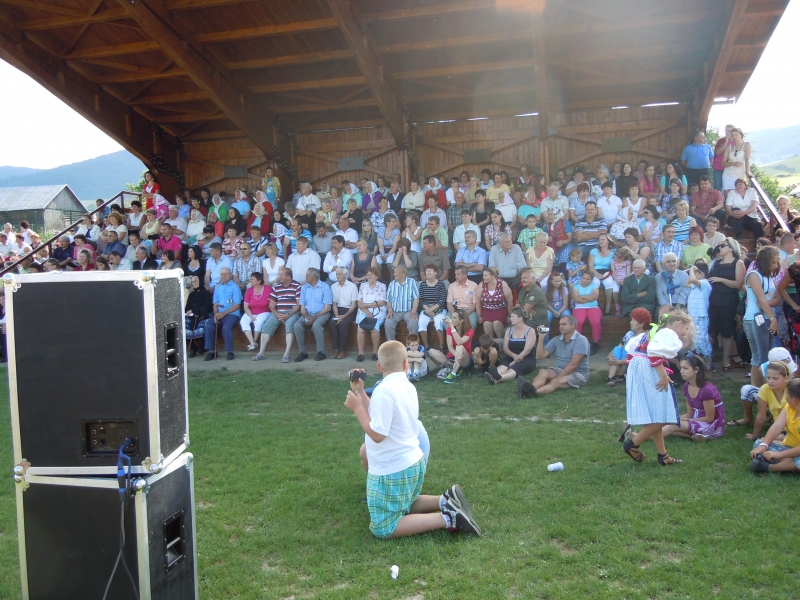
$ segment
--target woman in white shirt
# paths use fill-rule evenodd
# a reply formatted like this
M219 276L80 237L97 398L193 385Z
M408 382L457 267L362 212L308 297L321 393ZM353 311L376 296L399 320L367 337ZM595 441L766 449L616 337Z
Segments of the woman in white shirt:
M99 240L101 231L99 227L92 222L92 218L88 213L82 216L83 222L78 228L76 234L82 234L89 240L95 242Z
M739 178L735 182L735 188L728 193L725 204L725 209L727 216L727 225L732 228L735 234L734 239L741 238L743 229L750 231L755 239L764 236L764 231L757 210L759 201L755 189L749 188L746 179Z
M599 210L599 217L603 219L608 223L614 223L617 219L619 213L622 206L622 200L613 193L614 185L610 180L606 180L601 186L602 194L597 199L597 207Z
M127 216L127 223L128 233L140 230L144 218L144 214L142 211L141 201L135 200L131 204L131 211Z
M120 214L116 212L112 212L108 217L109 225L106 229L112 229L116 231L118 236L118 240L125 245L129 245L128 234L128 230L125 224L125 218Z
M263 276L265 284L272 286L276 285L279 281L280 277L280 270L285 264L284 259L278 256L278 246L271 242L266 245L266 258L262 261L263 271Z

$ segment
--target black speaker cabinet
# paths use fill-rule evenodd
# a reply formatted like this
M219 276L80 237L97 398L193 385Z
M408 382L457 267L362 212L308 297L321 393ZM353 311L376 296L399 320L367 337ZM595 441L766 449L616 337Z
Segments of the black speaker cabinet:
M14 460L32 475L115 475L118 448L126 437L136 438L136 443L127 450L137 473L156 473L188 447L188 404L184 354L183 281L181 270L135 271L53 273L5 277L8 362Z
M25 475L16 478L17 512L22 591L22 598L31 600L102 599L119 551L120 531L120 496L116 478L90 478ZM188 600L197 598L197 581L193 473L193 456L185 452L168 465L161 473L132 479L134 496L126 500L124 525L125 535L124 556L142 600ZM120 600L137 598L121 563L115 573L107 598Z

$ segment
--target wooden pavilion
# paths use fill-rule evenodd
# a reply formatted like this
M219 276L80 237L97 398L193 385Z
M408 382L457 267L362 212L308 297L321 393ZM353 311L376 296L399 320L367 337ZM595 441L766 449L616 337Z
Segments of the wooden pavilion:
M167 196L183 187L234 190L259 186L266 164L276 164L286 198L295 182L400 176L404 189L411 176L507 169L514 176L521 162L552 176L557 168L602 162L676 159L695 128L704 128L713 103L733 101L742 92L789 0L117 0L0 0L0 57L24 71L157 171Z

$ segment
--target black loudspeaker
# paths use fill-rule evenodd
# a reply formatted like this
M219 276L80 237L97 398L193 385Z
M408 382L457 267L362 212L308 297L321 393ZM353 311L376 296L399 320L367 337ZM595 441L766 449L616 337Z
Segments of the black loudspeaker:
M17 478L17 508L22 590L22 597L27 600L102 599L119 552L121 503L117 479L37 476L28 474ZM124 555L141 600L189 600L197 598L197 575L192 454L185 453L174 460L159 474L132 480L132 496L126 499L124 522L125 540ZM113 578L106 598L116 600L137 599L130 579L120 563Z
M5 277L8 361L14 461L32 475L115 475L118 448L127 436L137 440L127 451L135 473L157 473L188 447L188 412L186 372L184 356L183 279L181 270L53 273Z

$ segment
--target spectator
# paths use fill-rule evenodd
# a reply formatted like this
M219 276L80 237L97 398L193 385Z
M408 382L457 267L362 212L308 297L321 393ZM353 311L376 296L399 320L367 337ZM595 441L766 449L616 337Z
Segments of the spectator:
M447 213L447 228L450 232L454 232L456 228L462 224L462 212L466 210L469 214L465 200L465 196L464 191L458 190L453 192L453 203L449 203L446 213Z
M686 146L683 151L681 157L681 164L684 166L687 179L689 183L695 183L699 181L700 177L710 175L710 171L714 157L714 151L709 145L705 143L705 133L702 131L697 131L694 135L694 142Z
M465 318L469 319L471 328L477 329L478 315L476 309L477 294L478 286L475 282L469 280L467 268L462 265L455 268L455 281L448 287L447 302L447 311L452 314L455 310L460 309L464 315Z
M369 252L368 243L365 239L361 238L357 242L356 247L356 251L352 254L350 268L350 279L358 286L367 279L367 272L370 267L374 267L378 264L377 259L373 254Z
M588 340L575 330L577 322L574 316L566 315L559 320L559 328L561 335L553 338L545 345L544 341L545 335L539 335L536 350L536 359L541 360L554 355L554 365L540 370L533 383L523 380L520 386L519 394L523 397L549 394L559 389L581 388L587 383L589 375L589 356L590 348Z
M293 274L290 268L283 267L280 272L280 281L273 286L270 296L270 309L271 315L262 328L259 352L253 357L252 361L260 361L266 358L264 354L269 341L279 326L283 324L285 328L285 335L286 343L282 363L289 363L289 354L294 338L294 325L300 317L300 299L301 287L299 283L293 280Z
M406 276L419 282L419 256L418 252L412 250L412 244L408 239L404 238L398 241L397 251L394 255L392 262L387 265L393 278L394 276L394 271L397 266L404 266L406 270Z
M571 202L570 207L570 219L574 221L582 217L581 215L575 216L572 212L575 208L575 201L579 198L581 191L580 187L582 183L586 183L587 187L587 198L590 191L589 183L585 181L585 168L582 166L577 166L573 168L572 179L568 181L564 187L564 194L568 197Z
M196 276L200 278L201 282L205 280L205 276L206 268L202 250L199 246L195 245L190 247L187 252L187 259L183 266L183 269L186 277Z
M135 259L135 251L142 243L139 231L133 231L128 233L128 243L126 246L126 253L122 256L132 262L137 259Z
M233 273L233 264L229 257L222 255L222 245L216 241L210 245L210 256L206 263L205 287L213 294L215 287L220 281L220 272L224 267Z
M97 256L95 259L95 264L94 266L96 271L112 271L108 259L104 256ZM30 258L28 258L21 261L18 268L18 272L21 274L26 274L34 272L32 266L37 263L32 262Z
M145 246L141 244L135 251L135 257L136 259L133 264L133 270L153 270L157 269L158 265L157 261L152 257L149 254Z
M228 212L228 218L224 224L224 230L227 232L232 225L235 229L237 237L244 239L247 231L247 221L239 212L235 207L231 207Z
M762 386L765 382L760 369L761 364L768 360L768 354L773 345L773 336L779 335L778 324L774 309L780 304L780 297L776 292L776 276L780 271L779 251L773 246L766 246L759 250L756 260L756 269L747 274L745 281L747 298L745 314L742 319L744 330L752 352L751 369L751 385Z
M358 230L351 227L351 219L350 219L343 215L339 220L339 226L336 230L336 234L342 237L345 243L345 247L349 250L354 250L356 247L356 243L359 237ZM358 229L360 229L361 223L359 222Z
M452 365L451 370L444 379L442 383L449 384L455 383L462 371L470 371L475 365L472 355L472 349L474 334L474 329L469 326L469 322L461 310L456 309L451 315L445 318L447 341L447 348L442 350L430 349L428 353L432 361L438 366L444 365L446 361L451 361Z
M277 211L278 202L281 194L280 180L274 176L274 171L272 167L268 166L265 171L265 176L262 180L262 187L269 201Z
M447 214L443 209L439 208L438 199L436 195L429 195L426 200L427 206L426 210L422 214L419 221L419 225L424 228L427 226L428 221L431 216L437 216L442 224L446 222Z
M319 270L315 268L309 268L306 273L306 283L302 286L300 298L301 317L294 323L294 333L297 339L299 353L294 362L301 362L308 358L305 342L306 327L310 326L315 337L317 353L314 360L318 361L325 360L327 357L324 351L324 336L325 324L330 317L330 312L333 301L330 286L320 281Z
M563 274L558 271L553 271L548 278L545 294L547 305L547 322L545 326L550 328L553 318L560 318L562 316L572 314L569 309L570 303L570 292L564 280Z
M649 198L650 197L659 195L659 179L655 173L655 165L649 164L645 168L643 174L640 178L640 192L645 196Z
M336 277L336 272L338 268L345 268L348 272L353 262L353 255L349 249L345 248L345 241L343 236L336 234L332 239L331 251L325 257L323 266L323 270L328 276L328 281L332 285Z
M576 223L586 217L586 207L588 202L590 201L594 203L596 208L596 203L593 198L590 197L590 184L583 182L576 186L576 193L575 197L571 199L569 212L571 222ZM576 174L580 175L580 171Z
M751 470L756 473L771 472L790 472L797 473L800 469L800 460L798 450L800 439L798 412L800 408L800 387L795 379L786 384L785 405L774 419L774 422L763 439L757 439L750 454L753 459ZM781 438L785 430L785 436Z
M764 236L764 231L758 213L758 196L753 188L748 187L747 180L740 178L735 180L735 188L728 193L725 203L725 209L727 216L727 225L733 229L735 238L741 239L743 229L750 231L754 240Z
M338 267L335 272L336 280L331 287L333 314L329 322L329 327L331 335L333 350L332 359L343 359L347 357L347 351L350 326L355 320L358 307L358 299L359 291L356 285L347 279L349 272L345 267Z
M403 238L408 240L410 244L410 250L419 253L421 250L421 238L423 234L423 228L419 226L419 213L412 210L406 210L406 227L402 235Z
M82 216L82 223L78 228L76 234L84 235L89 240L96 243L100 239L101 231L97 225L92 222L92 217L89 213Z
M499 367L489 366L484 374L485 379L493 385L518 378L518 392L520 399L522 395L522 382L524 382L524 376L532 372L536 366L536 359L537 331L525 323L525 311L517 306L509 314L510 326L503 334L503 349L505 356L499 359Z
M321 208L321 202L317 196L312 193L312 187L310 183L304 182L300 184L300 197L296 203L296 207L301 216L305 213L309 214L313 218L315 217L315 213Z
M600 187L601 194L597 195L597 200L598 216L608 223L614 223L617 219L623 203L621 199L614 194L614 182L607 180Z
M233 278L235 283L239 286L243 293L251 284L251 275L254 273L262 273L263 266L261 260L253 254L250 242L244 241L240 245L240 255L234 260Z
M720 337L723 354L723 371L731 372L731 361L738 367L744 368L746 366L742 360L732 361L731 358L738 358L738 354L732 354L736 324L737 310L739 303L739 291L744 283L746 270L743 262L739 260L739 243L728 237L725 242L712 249L712 262L708 279L712 286L712 291L709 301L709 336L713 339Z
M750 142L744 141L744 133L740 128L733 127L730 134L731 144L727 146L725 155L722 165L724 169L722 176L722 185L723 193L729 194L740 179L746 182L748 178L753 176L750 170L750 161L752 149Z
M373 350L372 360L376 360L380 339L380 328L384 325L387 315L387 292L385 284L379 281L380 271L375 267L370 267L367 271L367 280L361 283L359 290L356 322L358 326L357 335L357 343L358 349L357 362L363 362L364 358L365 332L370 331Z
M561 194L561 187L559 182L554 181L549 184L546 197L542 200L541 207L542 214L549 209L553 211L556 220L565 219L569 217L569 199L565 196Z
M438 274L438 279L443 282L446 289L449 285L449 277L451 266L450 260L446 250L439 248L436 244L436 238L432 235L427 235L423 238L422 247L422 251L419 256L419 261L424 265L434 265Z
M674 229L675 235L674 240L684 245L688 243L689 235L689 230L697 226L696 221L689 216L689 207L688 203L682 201L675 204L675 218L670 222Z
M491 212L490 217L491 222L486 227L484 231L484 246L488 252L497 244L501 235L506 234L511 235L512 231L510 225L504 221L503 214L498 210L496 209Z
M691 194L690 203L690 215L694 217L700 225L705 225L711 217L716 218L718 227L726 218L725 199L721 191L712 188L711 179L707 176L701 176L699 179L699 190Z
M488 260L488 266L496 268L500 277L507 283L510 288L515 288L519 285L520 279L519 274L528 267L524 253L518 245L513 244L513 238L511 233L504 233L499 236L499 243L492 247ZM552 250L545 245L545 254L548 250L552 255ZM550 265L552 269L552 259Z
M262 262L262 270L264 276L264 280L267 285L274 286L280 281L280 269L285 266L285 261L278 254L278 246L270 242L265 247L266 252L265 257Z
M653 253L656 270L661 273L665 268L664 259L667 254L675 254L679 263L683 255L685 246L681 243L675 240L675 227L671 224L662 227L662 240L654 245L653 249Z
M209 352L204 360L209 361L217 359L216 342L217 326L221 327L225 348L227 355L227 360L233 360L235 356L233 350L233 329L239 322L241 314L242 295L240 289L232 280L232 271L227 267L223 267L220 271L220 282L214 287L213 298L213 317L206 320L204 328L204 336L205 349Z
M439 216L433 215L428 219L427 228L423 233L423 238L429 235L434 237L435 248L447 253L449 246L449 235L447 231L444 227L440 227Z
M536 278L532 270L528 268L521 273L521 286L517 298L517 306L523 309L526 314L526 324L531 327L538 327L542 325L548 325L547 318L547 300L540 286L536 284Z
M495 210L500 212L505 223L511 227L515 227L518 219L518 213L514 198L510 193L501 193L496 204L496 208ZM521 196L521 192L517 195Z
M189 342L189 358L194 358L198 352L198 348L194 341L200 340L200 353L205 352L203 347L205 321L213 314L213 298L211 293L204 287L202 279L194 275L191 279L191 290L187 298L185 308L185 321L186 337Z
M195 196L191 197L191 205L192 209L198 210L204 218L208 216L208 209L203 203L201 199Z
M517 242L519 243L524 251L528 251L532 247L536 245L536 237L544 231L539 227L539 223L536 216L529 213L524 224L525 226L520 232L517 238ZM552 223L552 219L548 222Z
M106 229L103 233L106 243L102 253L103 255L108 256L112 251L116 251L122 256L124 256L126 252L125 246L119 240L117 231L113 229Z
M625 279L631 274L631 266L632 262L630 253L627 248L623 246L615 251L611 264L611 285L612 297L615 308L615 315L621 316L620 291Z
M679 162L671 162L667 163L665 172L661 174L659 185L659 191L662 196L667 196L671 193L685 195L687 191L688 181L683 173L683 169ZM672 188L672 183L678 181L678 186L677 190Z
M585 211L585 218L578 221L575 225L574 229L575 231L574 238L582 252L582 258L585 260L591 250L597 247L597 241L600 235L609 231L606 222L597 216L597 211L595 202L590 200L586 202L584 209Z
M687 298L687 312L692 319L697 333L696 345L707 366L710 373L714 373L714 366L712 360L712 348L708 336L709 314L709 300L711 293L711 284L707 281L708 271L708 265L701 263L689 267L689 278L686 285L691 288Z
M233 261L237 259L239 255L242 242L242 238L238 234L235 225L229 225L226 229L225 237L222 243L222 252Z
M425 194L420 188L418 182L412 180L410 183L410 191L405 196L402 203L403 210L407 213L410 210L423 211L426 205Z
M687 206L687 212L689 212L688 206L690 198L682 192L682 183L677 179L672 179L669 184L669 188L666 193L662 194L660 201L660 210L663 217L667 220L671 220L675 217L677 205L682 202L686 202Z
M613 297L614 279L611 268L614 256L614 252L607 234L601 234L598 238L598 246L591 250L587 258L588 259L587 268L585 272L591 275L600 288L604 288L605 292L604 302L605 306L605 313L610 314Z
M662 222L657 208L653 205L646 205L642 210L642 215L644 219L640 226L642 239L646 242L652 251L656 244L662 241Z
M246 220L249 218L252 208L246 194L240 190L236 190L234 194L234 200L230 207L236 209L241 217Z
M481 230L481 236L483 236L486 226L491 222L490 215L495 208L495 204L486 200L485 191L481 190L477 190L475 195L476 201L471 209L472 213L472 222Z
M194 244L198 236L202 235L204 229L206 225L205 219L199 209L192 209L190 212L190 217L186 227L185 237L188 244L190 245Z
M240 321L240 325L244 334L249 341L248 350L252 351L259 347L259 340L263 326L270 316L269 300L273 289L264 283L262 272L256 271L250 275L249 284L244 294L243 314Z
M716 217L710 217L706 222L706 226L707 230L703 237L704 242L712 249L725 242L727 238L724 234L719 232L720 222Z
M393 180L390 185L389 190L386 196L389 202L389 209L399 218L404 218L404 211L403 202L405 195L400 190L400 186L399 182ZM337 209L334 207L339 213L342 209Z
M173 235L171 226L165 223L160 226L161 236L155 244L153 254L158 256L166 250L172 250L177 257L181 254L182 246L182 242L180 238L174 235Z
M646 262L641 259L635 259L632 264L632 274L626 277L623 283L620 295L622 306L622 316L628 316L637 308L644 308L651 314L655 314L656 296L657 298L656 286L656 282L654 277L646 273Z
M403 265L397 265L394 270L394 279L389 285L386 297L386 311L385 334L387 340L396 340L396 328L400 321L405 321L409 333L418 334L419 291L417 281L407 276L407 268Z
M634 212L634 216L638 219L640 223L644 220L642 213L643 207L647 205L648 203L644 197L639 195L639 185L638 180L633 180L627 185L628 189L628 193L627 196L621 196L623 202L621 210L632 208ZM618 181L616 185L620 185Z
M467 231L471 231L475 234L477 242L480 243L481 237L480 228L472 222L472 214L470 210L466 209L461 211L461 224L454 229L453 236L453 247L456 254L463 247L465 246L465 235Z
M501 197L501 194L510 194L511 192L509 186L502 182L502 174L498 172L492 175L493 183L486 188L487 200L496 204Z
M115 250L109 253L108 258L109 265L111 270L122 270L126 271L133 270L133 264L129 259L124 259L118 251Z
M592 333L592 340L590 354L594 355L599 347L599 342L601 335L601 326L602 312L598 305L599 285L588 270L581 274L581 280L572 287L571 296L574 305L573 314L577 322L577 331L582 332L584 322L587 318L590 322Z
M697 225L689 229L689 244L685 245L683 255L681 259L681 267L690 267L695 264L698 259L707 259L708 255L709 245L703 242L703 229Z
M444 321L448 314L446 308L447 289L443 281L438 279L438 269L435 264L431 263L424 266L425 279L418 285L419 301L418 330L423 346L428 347L427 333L429 324L432 320L438 337L439 344L438 348L444 349Z
M254 224L250 226L250 235L245 239L250 243L253 254L259 258L263 258L266 254L266 247L269 242L268 238L264 235L262 235L262 228L259 226Z
M656 276L656 288L657 298L659 306L659 316L673 311L677 309L685 310L687 302L689 290L687 284L689 276L685 271L678 270L678 266L679 260L676 254L670 252L663 255L663 262L664 270Z
M11 245L9 244L8 235L3 232L0 235L0 257L4 258L8 257L11 251ZM64 236L67 237L67 242L69 245L70 240L68 236Z
M148 209L145 213L145 221L140 229L140 232L143 240L147 240L150 248L159 238L159 233L161 229L161 223L157 218L157 214L155 209Z
M318 254L309 248L311 240L307 237L301 235L296 241L296 246L297 250L291 254L286 262L287 268L291 269L297 278L304 277L308 269L316 269L318 272L320 268L320 258Z
M58 261L58 267L60 270L64 270L73 263L73 258L70 246L70 242L68 236L62 236L58 242L58 246L54 249L52 258ZM0 234L0 240L4 235L5 234Z
M478 314L478 324L483 323L485 333L495 338L502 337L508 318L508 312L513 304L513 296L511 290L505 281L500 278L496 267L486 267L483 272L483 280L477 291L476 310Z
M482 248L477 245L477 234L472 230L465 232L465 247L463 247L456 253L455 264L457 266L462 265L467 267L469 279L477 283L481 283L483 279L483 270L488 264L488 253Z
M651 322L651 316L650 312L643 308L637 308L632 311L630 323L631 330L624 335L619 345L615 346L607 356L607 361L609 365L609 369L607 379L607 386L612 387L619 383L625 383L625 373L627 369L627 352L625 348L627 342L635 336L639 335L650 328Z

